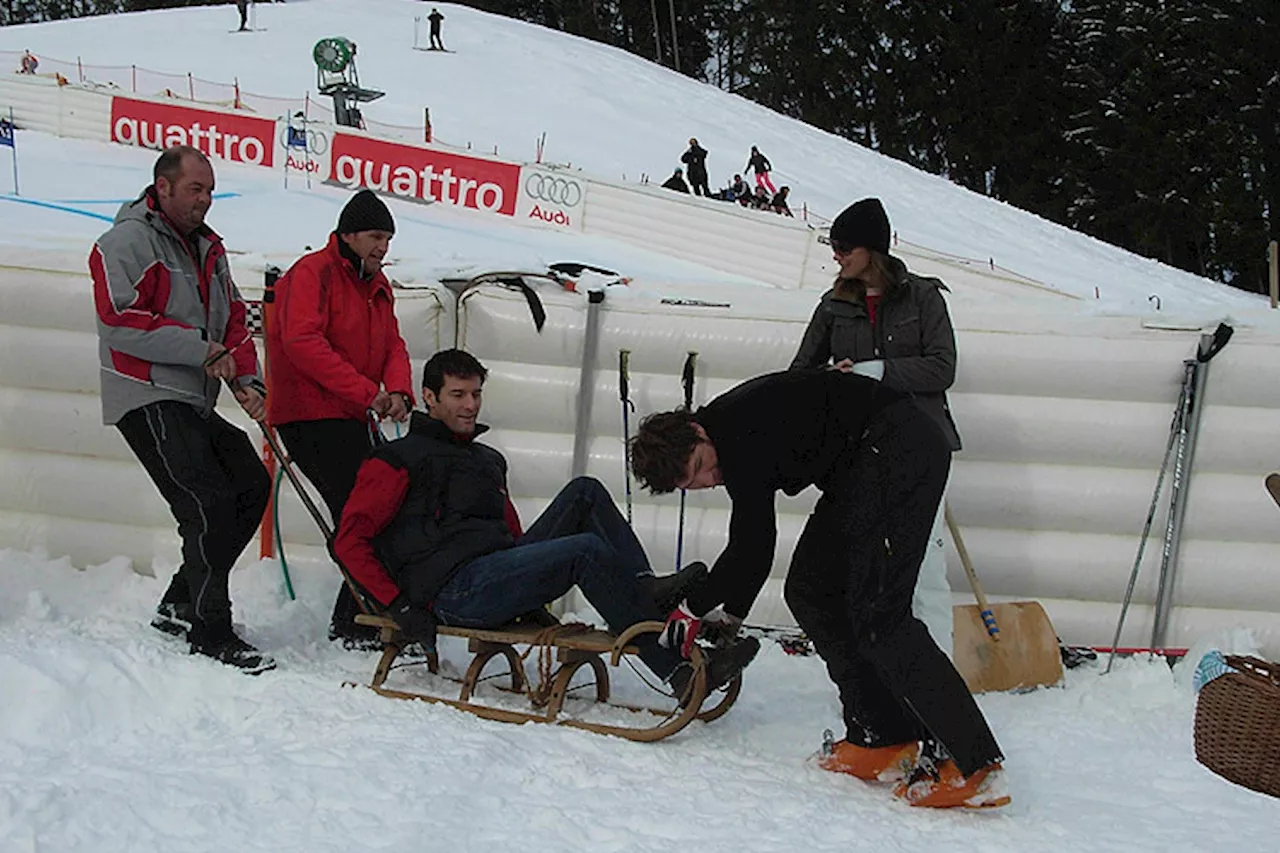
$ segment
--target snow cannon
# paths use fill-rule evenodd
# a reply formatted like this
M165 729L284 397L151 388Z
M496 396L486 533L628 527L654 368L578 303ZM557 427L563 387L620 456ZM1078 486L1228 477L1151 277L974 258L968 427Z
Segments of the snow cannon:
M356 62L357 46L352 40L340 36L322 38L314 45L312 57L317 69L317 87L320 94L333 97L335 119L338 125L364 128L363 117L358 105L384 97L385 92L364 88L360 84Z

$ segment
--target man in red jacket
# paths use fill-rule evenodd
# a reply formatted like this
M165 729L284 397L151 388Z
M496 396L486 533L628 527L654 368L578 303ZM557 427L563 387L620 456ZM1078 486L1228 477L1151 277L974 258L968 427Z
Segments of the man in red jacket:
M360 467L372 445L367 412L404 423L414 405L410 361L395 315L392 288L381 267L396 227L389 209L374 193L366 189L355 194L345 206L325 248L299 259L276 284L274 316L266 331L271 387L268 403L268 420L278 431L292 460L318 489L336 525ZM344 584L340 584L330 627L330 640L342 640L346 646L376 646L376 633L353 622L360 607Z

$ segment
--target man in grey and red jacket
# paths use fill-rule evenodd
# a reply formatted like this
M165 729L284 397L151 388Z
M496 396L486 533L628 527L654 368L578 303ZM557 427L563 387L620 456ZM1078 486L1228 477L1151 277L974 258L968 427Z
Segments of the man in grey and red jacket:
M274 667L274 661L233 633L228 588L229 571L260 525L271 481L245 432L221 418L214 409L222 383L228 384L245 412L257 422L265 417L265 391L259 372L254 344L246 326L246 306L231 277L221 239L203 222L214 191L214 173L208 158L195 148L180 146L164 150L154 165L154 183L120 210L113 226L96 241L89 258L99 338L101 393L104 424L116 426L170 507L182 539L182 562L160 604L152 626L189 640L191 650L254 674Z

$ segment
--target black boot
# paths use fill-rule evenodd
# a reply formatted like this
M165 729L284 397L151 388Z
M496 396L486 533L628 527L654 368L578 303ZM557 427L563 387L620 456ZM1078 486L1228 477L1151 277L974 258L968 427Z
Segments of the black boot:
M157 607L156 614L150 623L152 627L167 634L185 639L190 631L193 615L188 588L185 580L176 572L167 590Z
M754 658L760 649L759 639L747 636L729 646L701 650L707 667L707 694L724 687L745 669ZM676 696L680 697L680 705L684 707L688 703L690 688L694 674L694 668L690 662L684 662L679 665L669 678L667 682Z
M380 634L379 629L373 626L358 625L354 619L362 610L347 585L343 583L339 588L332 615L328 635L330 641L341 641L344 648L348 650L367 651L377 651L381 649Z
M677 573L661 577L650 575L641 577L647 590L664 617L689 596L697 585L704 581L709 573L708 567L701 560L690 563Z
M263 653L237 636L232 629L229 620L212 623L197 621L193 622L189 635L191 653L204 655L229 666L233 666L248 674L256 675L275 668L277 662L270 656Z

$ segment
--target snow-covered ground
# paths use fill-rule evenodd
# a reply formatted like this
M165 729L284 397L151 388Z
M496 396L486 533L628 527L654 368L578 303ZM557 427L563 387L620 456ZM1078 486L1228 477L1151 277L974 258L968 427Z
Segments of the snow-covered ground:
M979 698L1005 751L1013 804L995 813L941 813L904 807L886 789L821 771L807 761L827 727L839 730L838 703L818 658L791 657L769 642L746 674L743 694L729 714L713 724L696 723L664 743L639 744L563 728L486 722L444 707L386 699L342 681L366 681L375 657L336 650L322 640L337 575L294 570L298 600L286 599L276 564L266 561L235 573L232 595L247 637L279 657L280 669L255 679L186 653L179 643L145 626L165 582L137 575L123 560L77 572L65 562L0 550L0 852L301 851L312 853L361 849L468 851L706 851L710 853L873 850L942 853L1274 850L1280 802L1223 781L1195 762L1191 742L1194 696L1162 661L1123 660L1105 677L1098 666L1068 672L1066 688ZM445 646L446 661L460 663L456 647Z
M789 657L770 643L748 672L743 695L728 716L655 745L636 744L567 729L481 721L446 708L388 700L341 683L368 680L372 656L335 650L323 638L337 577L325 565L295 565L296 602L283 596L277 564L260 562L235 573L232 594L247 637L279 658L280 669L255 680L197 657L145 625L172 566L149 566L161 579L139 575L124 561L74 568L65 561L0 549L0 851L347 851L360 848L468 851L928 851L1202 851L1275 849L1280 802L1229 784L1195 763L1191 739L1194 699L1186 675L1157 662L1122 659L1107 677L1095 665L1069 672L1065 688L979 699L1006 753L1013 806L992 814L935 813L903 807L886 790L819 771L806 761L828 727L840 732L838 703L819 659ZM295 96L314 83L309 47L319 37L344 33L359 42L362 79L389 94L367 110L377 120L412 124L426 102L443 139L530 158L537 134L548 131L548 156L609 177L668 174L692 134L710 149L713 183L723 183L757 143L780 167L774 178L828 217L862 194L882 195L902 238L935 250L987 259L1075 294L1093 296L1113 310L1151 311L1147 295L1160 292L1164 308L1252 313L1261 301L1107 247L617 51L446 3L445 41L457 54L425 54L409 49L412 18L430 7L407 0L340 0L293 0L256 10L265 33L229 35L235 12L228 6L0 29L0 47L104 65L133 64L240 83L246 90ZM641 280L748 284L720 273L608 240L526 229L478 214L392 201L399 228L392 252L398 280L424 283L445 274L577 260L619 268ZM86 250L118 206L146 184L153 153L20 133L23 200L0 196L0 244ZM240 264L287 263L330 230L348 193L328 187L284 190L276 174L219 163L219 198L210 217Z

